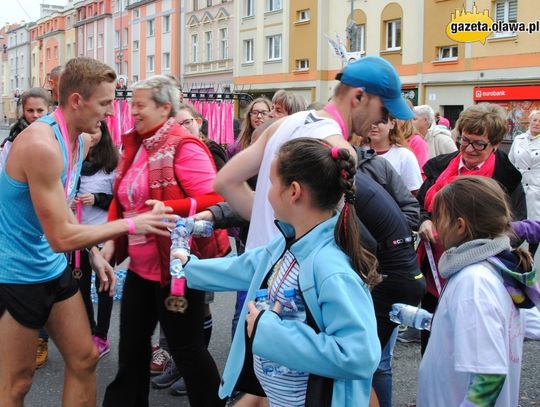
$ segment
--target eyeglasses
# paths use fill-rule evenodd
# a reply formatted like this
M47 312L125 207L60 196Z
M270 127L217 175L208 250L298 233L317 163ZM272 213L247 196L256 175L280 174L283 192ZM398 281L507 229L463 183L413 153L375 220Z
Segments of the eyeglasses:
M184 127L188 127L191 126L194 120L194 118L188 118L190 119L186 119L179 123L180 125Z
M253 110L249 112L252 117L258 117L259 115L263 117L267 117L268 116L270 112L267 110Z
M485 150L490 143L483 142L479 141L473 141L462 135L461 138L461 144L465 149L468 145L472 145L473 149L476 151L481 151Z

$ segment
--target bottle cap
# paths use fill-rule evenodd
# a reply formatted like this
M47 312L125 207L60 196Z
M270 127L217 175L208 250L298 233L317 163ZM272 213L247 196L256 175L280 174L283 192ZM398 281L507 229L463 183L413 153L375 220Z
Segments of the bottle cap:
M293 287L289 287L284 289L284 294L285 298L294 298L296 295L296 289Z
M256 297L257 299L267 297L268 291L268 290L264 288L262 289L258 289L256 292Z

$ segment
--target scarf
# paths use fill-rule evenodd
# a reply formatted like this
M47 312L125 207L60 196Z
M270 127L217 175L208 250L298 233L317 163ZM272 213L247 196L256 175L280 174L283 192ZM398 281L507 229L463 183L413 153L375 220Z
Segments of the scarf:
M444 252L439 261L439 272L445 278L450 278L469 265L486 261L496 269L502 277L505 288L516 306L520 308L531 308L535 306L540 307L540 285L538 284L536 270L534 269L527 271L522 269L515 254L511 251L510 240L508 236L500 236L493 239L478 239L467 242L457 247L451 248Z
M474 169L468 169L463 166L458 175L459 166L462 158L462 154L461 152L451 160L444 171L439 176L433 185L427 190L425 197L425 208L428 212L432 212L433 202L435 196L437 192L450 183L458 176L473 175L484 176L492 179L494 173L496 160L494 152L491 153L488 158L480 168Z

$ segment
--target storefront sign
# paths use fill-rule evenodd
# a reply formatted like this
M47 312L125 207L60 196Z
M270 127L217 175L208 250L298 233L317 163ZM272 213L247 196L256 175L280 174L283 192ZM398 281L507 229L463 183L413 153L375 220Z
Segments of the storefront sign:
M478 102L480 101L523 100L540 100L540 86L504 86L502 87L475 87L474 89L473 100Z

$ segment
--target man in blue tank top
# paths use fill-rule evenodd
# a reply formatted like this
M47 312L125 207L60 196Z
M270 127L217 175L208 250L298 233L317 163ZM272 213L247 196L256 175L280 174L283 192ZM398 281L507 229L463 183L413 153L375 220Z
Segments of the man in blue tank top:
M69 406L96 406L96 385L95 370L98 358L97 350L91 338L90 328L81 296L63 253L77 249L90 247L94 257L94 269L103 283L100 290L114 291L114 273L93 245L129 233L143 234L152 233L168 236L167 226L174 227L173 218L161 202L149 201L150 211L129 220L120 220L99 226L79 225L68 205L73 196L80 172L80 164L88 150L80 133L97 133L101 120L112 115L116 74L110 67L90 58L75 58L68 62L60 79L59 106L55 112L25 129L14 142L7 159L5 169L0 176L0 297L0 391L1 405L22 406L32 383L39 327L45 326L65 360L65 378L62 404Z

